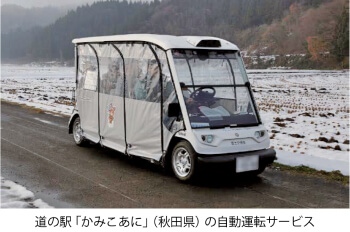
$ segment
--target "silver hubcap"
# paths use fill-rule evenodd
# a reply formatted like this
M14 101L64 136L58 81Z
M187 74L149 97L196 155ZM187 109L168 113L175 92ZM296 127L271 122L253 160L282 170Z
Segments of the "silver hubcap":
M78 143L81 141L82 137L82 132L80 124L80 121L76 121L73 128L73 133L75 141Z
M182 148L178 148L175 152L173 158L173 167L177 175L181 177L186 177L190 172L192 167L191 164L191 159L190 155L186 149Z

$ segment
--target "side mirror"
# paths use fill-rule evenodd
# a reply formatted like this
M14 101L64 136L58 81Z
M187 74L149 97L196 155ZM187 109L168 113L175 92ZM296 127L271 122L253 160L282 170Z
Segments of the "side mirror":
M168 117L178 117L180 114L180 107L179 103L170 103L168 107L168 111L167 113Z

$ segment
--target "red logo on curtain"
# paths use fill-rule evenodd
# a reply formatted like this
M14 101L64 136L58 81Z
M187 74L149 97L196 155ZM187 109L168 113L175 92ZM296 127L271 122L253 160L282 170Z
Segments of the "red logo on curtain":
M107 122L108 120L108 125L109 127L113 127L113 123L115 118L115 113L116 107L113 107L113 106L112 102L108 107L108 117Z

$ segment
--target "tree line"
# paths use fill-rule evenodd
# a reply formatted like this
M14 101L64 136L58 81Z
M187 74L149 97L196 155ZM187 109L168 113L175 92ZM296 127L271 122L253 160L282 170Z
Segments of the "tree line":
M51 25L41 28L33 28L29 30L20 30L6 34L2 34L2 59L7 60L15 59L30 60L73 60L74 54L72 39L81 37L110 35L132 33L151 33L181 35L205 35L221 37L235 43L242 48L247 47L246 41L255 42L255 38L247 35L244 39L241 34L250 28L256 28L262 25L269 25L284 18L289 12L291 5L296 3L307 9L314 8L333 0L212 0L156 0L150 3L121 1L110 0L82 6L70 11ZM344 41L338 41L336 50L341 50L344 45ZM340 40L344 37L345 33L340 25ZM342 19L343 25L346 19Z

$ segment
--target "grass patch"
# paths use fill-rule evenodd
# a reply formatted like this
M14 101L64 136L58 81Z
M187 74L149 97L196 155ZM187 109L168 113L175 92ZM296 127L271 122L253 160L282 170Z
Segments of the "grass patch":
M19 106L26 109L34 111L38 113L41 113L46 112L44 110L37 108L33 106L29 106L24 103L22 103L14 102L3 99L1 99L1 102L7 103L13 105Z
M293 173L306 174L304 175L316 176L335 181L342 183L344 185L349 185L349 176L344 176L339 170L330 172L327 172L323 170L318 170L305 166L298 166L294 167L285 165L275 162L270 166L274 169L278 169L283 171L287 171Z
M23 108L27 109L40 114L41 113L49 113L53 115L61 116L66 117L70 117L64 114L59 113L46 110L41 109L33 106L29 106L24 103L21 103L9 101L5 99L1 99L1 103L5 103L22 107Z

